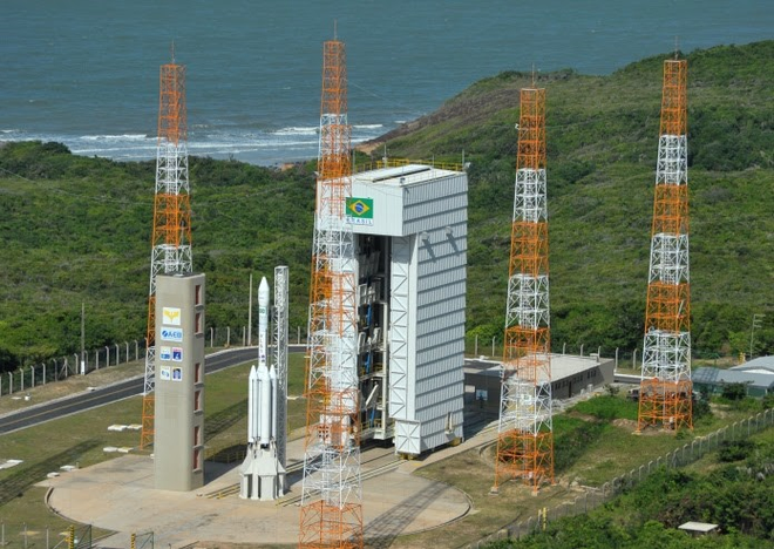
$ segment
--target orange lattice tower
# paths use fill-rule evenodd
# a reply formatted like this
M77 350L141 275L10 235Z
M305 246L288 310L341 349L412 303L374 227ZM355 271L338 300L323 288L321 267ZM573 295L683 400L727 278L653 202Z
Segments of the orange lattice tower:
M550 350L549 261L546 179L545 89L522 89L520 95L520 112L514 211L511 235L508 294L505 328L500 418L493 491L497 491L499 484L512 478L520 478L536 492L543 481L552 483L554 474Z
M682 427L692 428L692 405L690 313L689 224L687 162L687 103L686 99L687 61L665 60L660 132L656 178L645 330L639 408L638 431L649 425L659 425L676 430Z
M300 522L299 548L331 549L362 548L363 542L362 502L360 468L360 430L357 349L356 259L354 251L354 234L345 217L345 201L351 194L350 126L347 121L347 82L344 44L337 40L324 42L320 135L308 338L307 387L307 422Z
M185 67L176 63L169 64L162 65L160 72L160 93L158 123L157 159L155 183L154 215L151 242L152 247L147 334L147 344L142 421L141 447L145 448L154 442L154 403L156 343L155 338L155 309L156 275L192 271L190 190L188 175L187 128L185 89Z

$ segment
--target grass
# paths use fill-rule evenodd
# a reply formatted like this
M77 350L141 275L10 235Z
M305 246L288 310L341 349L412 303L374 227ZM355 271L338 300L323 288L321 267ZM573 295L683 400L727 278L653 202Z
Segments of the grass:
M555 439L557 443L565 436L582 428L583 424L597 423L600 427L581 449L570 456L568 466L561 470L557 467L556 485L543 488L536 497L522 484L511 482L501 485L498 496L488 495L494 478L492 445L462 453L420 469L416 474L452 485L468 494L472 505L472 512L462 519L441 529L397 538L393 549L411 549L421 547L460 547L472 543L512 522L536 516L540 509L572 501L579 495L584 486L599 487L612 479L678 448L693 438L704 435L751 415L749 412L738 411L722 406L715 406L715 415L699 419L695 424L693 434L687 433L676 435L650 430L639 436L634 434L636 422L626 418L636 411L636 404L625 400L622 395L597 397L581 403L567 413L554 418ZM755 435L755 439L774 439L774 429ZM611 417L610 409L616 411L621 417ZM604 419L595 419L594 414L603 415ZM706 457L707 463L714 458Z
M6 539L9 547L23 547L23 538L18 535L26 525L28 549L45 547L46 528L49 528L51 546L58 541L58 533L64 531L70 522L49 511L44 502L46 487L35 487L36 483L44 481L47 473L59 470L62 465L75 465L85 467L113 458L117 454L105 454L101 448L108 446L135 447L139 442L139 432L107 432L108 425L140 423L142 399L138 396L104 406L95 411L78 414L1 436L0 459L22 459L23 463L13 468L0 471L0 522L6 527ZM244 443L246 428L246 407L247 381L251 363L246 363L207 376L205 397L207 444L207 455ZM302 392L304 375L304 356L293 352L289 357L289 395L298 395ZM291 434L305 425L305 400L299 398L288 401L288 419ZM96 380L96 373L37 388L42 391L33 398L37 401L43 400L55 386L58 393L66 387L74 391L80 390L82 380ZM133 365L117 367L99 374L119 379L135 374ZM92 534L96 537L108 532L95 530Z

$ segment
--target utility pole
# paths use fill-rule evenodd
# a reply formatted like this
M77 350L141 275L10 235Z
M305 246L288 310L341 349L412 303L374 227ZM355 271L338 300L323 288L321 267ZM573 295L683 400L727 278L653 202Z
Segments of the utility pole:
M81 318L81 344L80 367L82 375L86 373L85 346L85 302L82 301Z
M755 330L761 328L761 322L765 315L761 313L755 313L753 315L751 331L750 348L749 356L748 360L752 360L754 351L754 340Z

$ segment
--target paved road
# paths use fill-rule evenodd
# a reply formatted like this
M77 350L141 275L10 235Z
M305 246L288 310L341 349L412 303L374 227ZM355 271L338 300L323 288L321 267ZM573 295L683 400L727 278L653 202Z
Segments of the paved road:
M139 377L130 379L86 393L82 393L77 395L17 412L0 418L0 435L9 433L35 425L87 410L113 402L141 394L143 390L144 378ZM258 356L256 348L240 348L232 350L224 351L206 357L205 367L208 374L236 365L244 363Z

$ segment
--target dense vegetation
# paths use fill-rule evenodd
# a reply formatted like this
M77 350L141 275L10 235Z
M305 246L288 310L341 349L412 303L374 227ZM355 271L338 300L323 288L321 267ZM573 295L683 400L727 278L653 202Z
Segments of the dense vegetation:
M144 336L154 163L124 163L74 156L59 144L6 143L0 153L0 370L79 349L81 301L86 302L87 348ZM551 227L552 324L554 344L633 348L641 341L663 56L635 63L607 77L579 75L569 70L538 76L537 85L547 87L548 162ZM766 313L772 306L770 257L774 251L774 192L774 110L769 103L774 80L774 41L738 47L726 46L689 54L689 134L692 226L693 346L702 353L736 352L748 349L752 313ZM291 265L291 325L305 325L313 198L313 167L303 164L286 171L247 165L239 162L191 158L195 268L208 273L208 325L245 325L248 274L269 275L276 264ZM477 83L432 114L384 136L390 156L459 159L463 151L471 162L468 321L469 335L501 336L508 253L519 89L530 84L529 74L507 72ZM774 313L756 333L756 353L774 350Z
M521 548L526 549L631 549L645 547L679 549L774 548L774 441L762 443L747 441L729 443L718 453L710 473L701 473L662 469L629 492L589 514L559 520L548 525L546 531L519 542L490 544L489 549ZM694 538L678 530L678 526L690 520L718 524L722 535ZM727 450L733 445L733 453Z
M631 348L640 343L644 314L663 64L664 55L634 63L609 76L584 76L569 70L537 76L536 86L547 88L547 127L553 342L559 344ZM745 351L749 349L752 314L771 311L774 219L769 214L774 204L774 110L770 101L774 82L774 41L739 46L723 46L688 54L689 166L691 213L691 263L694 349L708 353ZM390 155L459 159L464 149L470 168L469 328L489 337L501 334L512 206L519 88L532 86L530 73L506 72L479 82L445 104L439 111L386 135ZM774 350L774 315L768 315L762 331L756 330L756 354Z
M126 163L71 155L62 144L6 143L0 150L0 241L0 369L79 349L81 303L85 301L87 350L117 340L143 338L146 325L154 171L154 162ZM207 325L236 327L246 325L249 272L272 277L275 265L291 265L292 326L304 324L313 201L313 178L303 165L284 172L231 161L190 158L190 177L192 181L194 268L207 273Z

